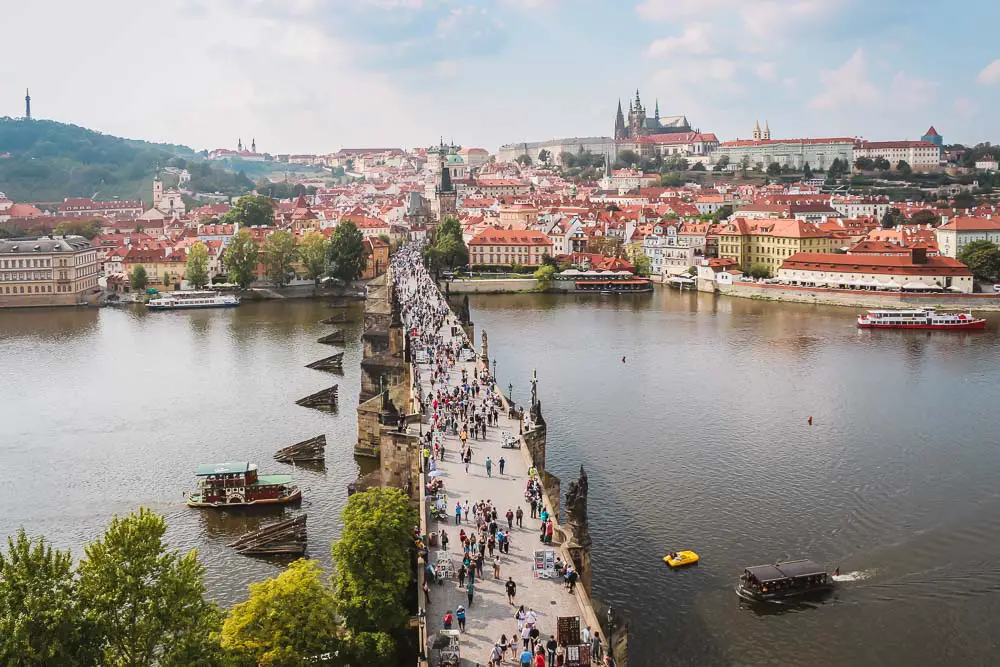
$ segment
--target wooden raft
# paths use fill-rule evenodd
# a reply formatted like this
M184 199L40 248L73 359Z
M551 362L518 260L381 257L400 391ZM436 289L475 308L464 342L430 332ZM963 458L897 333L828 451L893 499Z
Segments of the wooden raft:
M325 456L326 436L323 434L281 449L274 456L275 460L283 463L319 461L325 461Z
M268 525L261 529L244 535L229 545L242 555L276 555L287 554L300 555L305 552L307 543L306 514L301 514L292 518Z
M342 370L344 351L308 364L306 367L312 369L330 371L338 371Z
M343 344L345 341L345 335L343 331L338 329L331 333L318 339L317 342L324 344Z
M295 404L305 407L329 410L333 410L337 408L338 400L338 385L334 384L333 386L322 390L299 400Z

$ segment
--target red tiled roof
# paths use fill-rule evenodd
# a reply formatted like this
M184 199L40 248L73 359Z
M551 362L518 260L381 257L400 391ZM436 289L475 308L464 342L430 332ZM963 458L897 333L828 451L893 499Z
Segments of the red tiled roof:
M942 225L937 229L953 231L1000 231L1000 224L996 221L983 218L965 217L957 217Z
M530 230L514 230L488 229L473 238L467 245L552 245L552 241L544 233Z
M900 275L927 275L970 276L971 273L967 267L956 259L942 256L928 256L925 263L914 263L910 255L882 255L874 254L848 255L829 253L817 253L799 252L785 259L780 268L790 269L833 272L857 272Z
M719 148L735 147L758 146L762 146L786 144L805 144L810 145L840 143L848 143L853 144L855 139L847 137L835 137L833 138L799 139L754 140L739 140L721 143Z

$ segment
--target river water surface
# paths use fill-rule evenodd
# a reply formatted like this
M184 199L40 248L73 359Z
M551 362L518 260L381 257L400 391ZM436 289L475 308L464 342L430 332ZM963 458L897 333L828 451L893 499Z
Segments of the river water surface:
M476 296L470 299L477 332L487 329L501 385L513 384L516 403L528 399L531 370L538 369L539 393L549 427L548 466L568 484L582 462L589 475L596 596L629 613L633 626L633 665L989 665L1000 655L1000 448L999 319L984 333L859 332L851 309L741 300L662 290L628 297L543 295ZM233 310L156 313L109 309L0 312L0 348L5 375L0 387L0 458L7 476L0 488L0 538L22 526L80 554L83 543L100 535L112 515L145 505L167 515L171 546L200 549L212 594L226 604L246 598L246 584L278 572L274 563L237 556L224 545L270 515L236 516L185 509L180 500L198 463L238 458L257 461L264 472L290 472L270 458L279 447L325 432L328 438L326 469L294 471L307 494L301 510L309 513L310 555L328 563L349 481L354 479L360 324L349 325L343 377L306 369L303 365L341 349L314 342L334 327L317 323L332 312L322 303L245 303ZM859 577L822 603L763 612L741 605L732 589L743 566L805 556ZM297 407L293 401L334 382L340 383L341 412L333 415ZM660 560L667 550L698 550L703 563L685 571L670 571Z

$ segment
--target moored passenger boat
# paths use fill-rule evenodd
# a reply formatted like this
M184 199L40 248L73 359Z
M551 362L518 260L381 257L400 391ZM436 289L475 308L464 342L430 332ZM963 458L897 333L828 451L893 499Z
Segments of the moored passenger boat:
M809 560L795 560L766 565L748 567L741 576L736 591L739 596L750 601L759 602L772 602L794 597L829 592L833 587L833 579L821 565Z
M236 307L241 302L237 296L221 294L210 292L180 292L168 293L147 302L147 308L151 310L170 310L200 308L215 308Z
M198 480L198 490L188 496L187 503L189 507L235 507L280 504L294 502L301 499L301 491L291 475L258 475L257 464L242 461L200 465L196 473Z
M950 330L961 329L969 330L986 329L986 323L984 319L974 317L971 312L957 313L938 313L935 309L929 308L903 310L873 310L858 317L858 328L865 328Z

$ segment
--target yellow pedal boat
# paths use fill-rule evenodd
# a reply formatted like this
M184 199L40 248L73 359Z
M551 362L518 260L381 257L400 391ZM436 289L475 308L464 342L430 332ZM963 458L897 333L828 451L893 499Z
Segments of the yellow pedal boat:
M698 562L699 558L698 554L692 551L687 550L685 551L673 552L664 557L663 561L673 568L686 566L694 564Z

